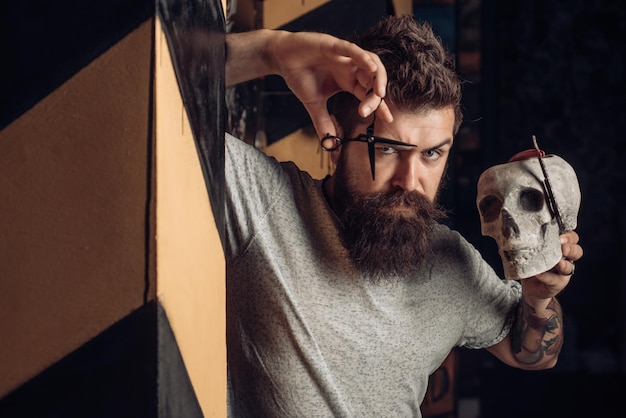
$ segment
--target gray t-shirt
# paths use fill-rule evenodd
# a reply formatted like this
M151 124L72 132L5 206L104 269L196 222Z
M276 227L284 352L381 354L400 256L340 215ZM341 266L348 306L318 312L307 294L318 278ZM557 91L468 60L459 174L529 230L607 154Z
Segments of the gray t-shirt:
M227 329L229 388L229 415L236 417L420 417L419 408L427 388L428 376L437 369L453 347L484 348L501 341L510 329L510 314L520 298L519 283L501 280L473 247L456 232L444 226L436 228L435 257L428 261L420 277L376 283L364 281L353 266L338 236L338 220L324 199L320 183L291 163L280 163L227 134L226 143L226 196L227 230L225 248L227 263Z

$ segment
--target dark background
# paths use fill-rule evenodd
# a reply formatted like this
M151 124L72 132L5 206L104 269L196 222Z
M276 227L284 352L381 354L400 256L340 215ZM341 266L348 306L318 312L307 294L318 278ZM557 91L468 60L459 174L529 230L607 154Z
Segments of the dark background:
M537 372L520 371L504 366L484 351L459 350L457 373L457 399L479 400L481 417L539 417L626 416L626 408L620 398L626 375L626 288L624 284L626 216L624 185L626 175L625 140L625 70L626 6L620 0L448 0L415 0L413 10L415 19L429 21L447 46L456 54L459 72L464 79L465 121L457 138L450 162L448 186L442 197L443 204L453 211L452 225L480 250L497 271L503 272L495 241L481 236L479 219L475 204L476 182L484 169L505 162L515 153L532 147L531 135L535 135L546 153L559 155L571 164L577 172L582 194L577 230L585 251L570 285L559 297L565 312L566 338L559 364L552 370ZM251 94L257 115L248 120L247 131L240 134L252 143L261 131L268 144L309 123L304 110L279 79L270 77L243 88L237 94ZM289 30L318 30L344 37L365 27L394 9L390 1L333 0L326 5L285 26Z
M535 134L545 152L560 155L573 166L578 175L582 196L577 229L585 252L570 285L559 298L565 311L566 338L559 364L551 371L528 373L510 369L485 356L480 357L478 388L484 417L556 416L561 417L597 416L626 416L626 408L620 397L625 384L626 356L626 302L624 239L626 219L624 179L626 173L625 142L624 38L626 34L626 6L617 0L558 1L511 0L504 2L482 0L481 5L481 34L482 68L479 85L469 88L468 113L479 121L478 138L461 136L457 149L456 202L459 229L486 254L495 254L493 241L480 237L475 211L467 203L473 200L478 172L490 165L503 162L518 151L532 147L531 135ZM462 35L472 20L462 10L472 1L460 1L458 46L463 49L466 45ZM499 261L494 257L492 265L499 266Z

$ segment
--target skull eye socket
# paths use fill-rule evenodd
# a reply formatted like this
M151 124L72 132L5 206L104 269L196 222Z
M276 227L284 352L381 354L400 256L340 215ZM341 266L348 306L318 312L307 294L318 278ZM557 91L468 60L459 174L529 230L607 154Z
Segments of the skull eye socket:
M479 203L479 210L485 222L493 222L497 220L500 214L503 204L501 199L494 195L486 195Z
M529 189L522 190L519 196L520 207L525 211L534 212L538 212L543 208L544 204L544 195L541 191L534 189Z

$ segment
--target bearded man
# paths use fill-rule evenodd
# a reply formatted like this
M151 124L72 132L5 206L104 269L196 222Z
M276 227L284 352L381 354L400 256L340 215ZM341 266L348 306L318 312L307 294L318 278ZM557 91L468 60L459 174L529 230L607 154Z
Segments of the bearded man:
M454 138L462 121L460 81L454 70L454 61L429 26L407 16L385 18L352 44L328 35L264 30L227 36L226 78L229 85L267 74L280 74L306 107L337 170L320 182L290 163L280 163L227 134L226 143L226 176L227 338L229 385L229 415L237 417L418 416L429 378L454 347L485 348L510 366L536 370L551 367L556 363L562 340L562 312L554 296L568 284L572 263L583 255L575 231L562 235L563 260L551 271L520 282L501 279L464 238L440 222L445 216L436 203ZM326 101L334 95L332 118L327 114Z

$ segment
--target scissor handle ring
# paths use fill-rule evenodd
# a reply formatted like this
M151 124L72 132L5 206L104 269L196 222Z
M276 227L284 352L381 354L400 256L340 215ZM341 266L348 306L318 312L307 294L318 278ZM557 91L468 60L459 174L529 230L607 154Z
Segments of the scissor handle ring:
M333 151L337 149L342 143L342 139L336 136L337 135L326 134L321 140L320 144L322 149L325 151Z

